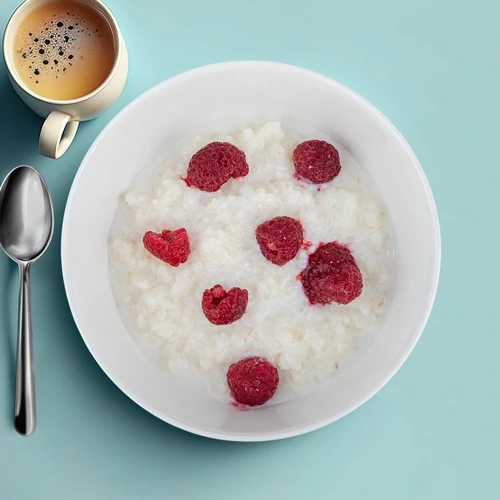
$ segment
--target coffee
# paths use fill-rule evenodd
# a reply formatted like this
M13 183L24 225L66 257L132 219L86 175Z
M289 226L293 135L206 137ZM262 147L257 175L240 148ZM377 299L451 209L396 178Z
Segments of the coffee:
M24 84L33 92L45 98L60 100L67 100L81 97L91 92L101 85L110 73L115 59L115 47L113 34L107 20L95 10L83 3L76 0L56 0L39 6L29 13L20 25L16 33L14 44L14 61L17 73Z

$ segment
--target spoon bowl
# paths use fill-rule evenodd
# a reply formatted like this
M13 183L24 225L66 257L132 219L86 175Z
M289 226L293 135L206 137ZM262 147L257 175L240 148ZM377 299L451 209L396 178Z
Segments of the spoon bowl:
M19 166L9 173L0 187L0 244L8 256L18 264L20 272L20 288L17 357L15 409L14 423L17 431L23 435L29 435L34 431L36 424L36 411L33 366L30 284L30 265L42 255L50 243L53 232L53 207L47 185L41 176L34 168L27 166Z
M53 230L53 222L52 205L46 183L37 171L31 167L25 166L20 166L11 171L0 188L0 244L9 257L15 261L32 262L41 256L49 244Z

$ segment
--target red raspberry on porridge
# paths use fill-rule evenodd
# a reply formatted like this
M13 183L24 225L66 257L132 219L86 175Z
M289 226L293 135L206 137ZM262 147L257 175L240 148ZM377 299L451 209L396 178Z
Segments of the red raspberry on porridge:
M281 266L292 260L296 256L302 245L304 232L301 223L296 219L286 216L279 216L264 222L258 226L255 232L257 241L259 245L261 252L265 258L274 264Z
M204 291L202 299L202 310L206 317L212 324L219 325L227 325L233 323L241 318L246 311L248 300L248 290L234 287L227 291L220 285L216 285Z
M338 151L334 146L325 141L317 140L304 141L296 147L293 153L293 161L295 169L295 174L297 178L304 180L310 183L317 184L329 182L339 174L341 169L340 158Z
M259 406L264 404L273 397L277 389L279 382L279 375L277 369L269 362L259 357L249 357L231 365L227 373L227 380L231 394L237 403L249 406Z
M187 261L190 251L189 237L185 228L181 228L174 231L168 230L164 230L160 233L149 231L144 234L143 240L144 248L155 257L175 267Z
M244 152L239 149L235 146L226 142L212 142L201 149L193 155L189 163L187 174L187 182L191 185L203 191L214 192L218 190L227 182L232 178L242 177L248 175L249 169Z
M328 304L332 302L345 305L351 302L361 294L363 286L362 276L353 256L348 248L336 242L331 242L319 246L317 250L310 255L307 266L301 273L301 277L303 289L311 304Z

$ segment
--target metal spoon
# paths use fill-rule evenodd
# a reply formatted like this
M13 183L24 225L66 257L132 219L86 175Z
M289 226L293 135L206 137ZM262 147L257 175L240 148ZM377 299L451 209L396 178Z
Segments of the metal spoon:
M18 329L15 406L14 426L21 435L29 435L35 430L36 422L35 390L34 383L30 285L30 265L41 256L49 245L53 232L53 210L52 203L46 183L36 170L28 166L19 166L12 170L5 179L0 188L0 244L8 256L18 264L20 273L20 283Z

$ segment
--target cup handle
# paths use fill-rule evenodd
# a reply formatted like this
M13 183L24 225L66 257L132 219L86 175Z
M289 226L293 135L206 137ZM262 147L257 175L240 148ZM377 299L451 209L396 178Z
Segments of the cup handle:
M47 117L42 127L39 138L39 147L41 155L51 158L56 159L62 156L67 150L71 144L77 132L79 121L70 115L59 111L52 111Z

